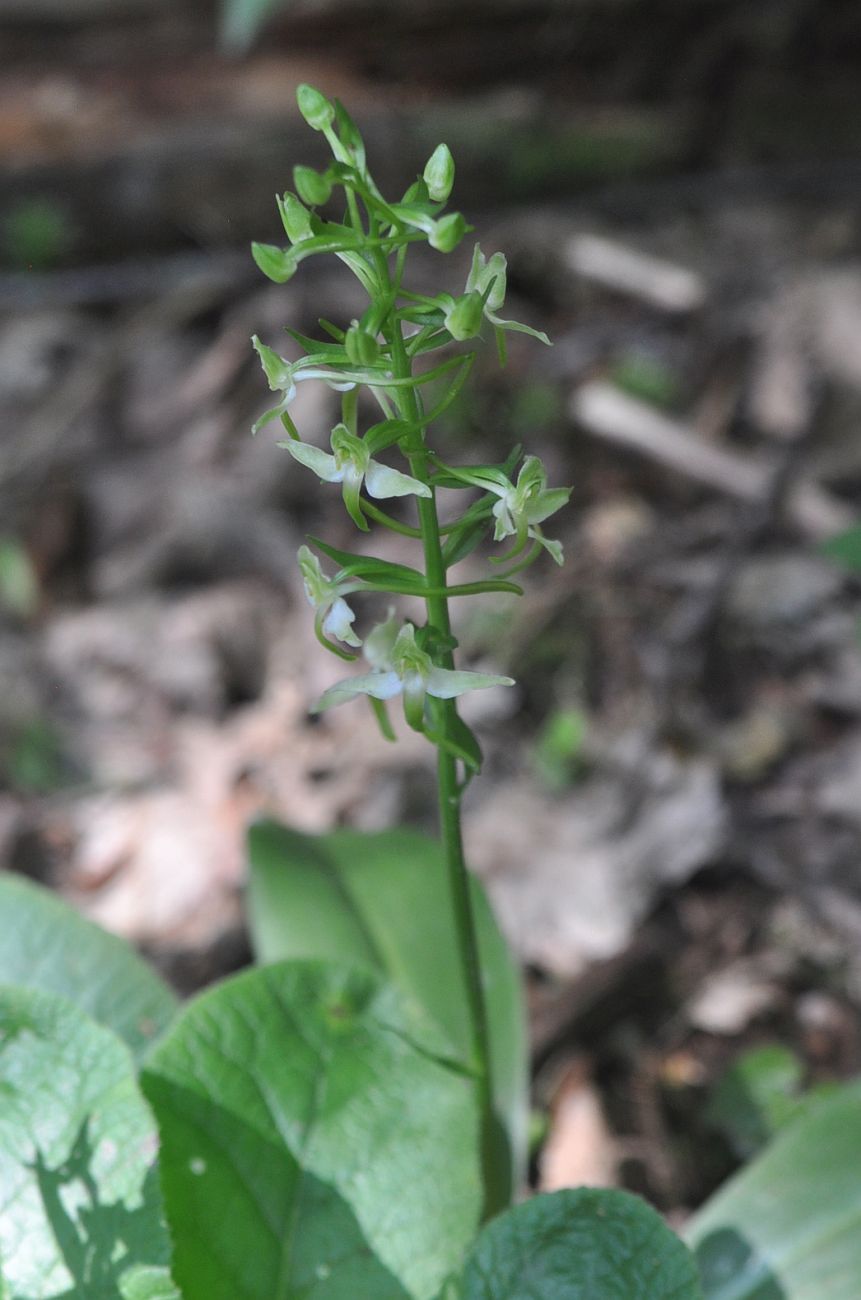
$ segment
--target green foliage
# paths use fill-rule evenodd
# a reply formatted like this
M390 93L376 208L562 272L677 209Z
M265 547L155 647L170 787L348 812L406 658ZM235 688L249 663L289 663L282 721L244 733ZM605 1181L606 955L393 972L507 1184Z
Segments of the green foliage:
M29 619L37 610L39 598L39 588L37 576L26 550L18 540L8 537L0 537L0 613L6 612L22 620Z
M166 1027L177 1009L175 998L167 987L127 944L84 919L48 891L8 872L0 876L0 915L3 929L0 944L0 983L56 992L70 998L85 1012L123 1039L138 1059Z
M672 407L679 397L679 385L675 375L659 358L643 353L625 353L617 359L610 368L609 377L619 388L635 397L663 408Z
M639 1198L623 1192L580 1188L536 1197L505 1213L485 1227L469 1255L461 1300L583 1300L703 1300L693 1257L655 1211Z
M850 572L861 572L861 525L851 528L839 534L825 543L822 547L822 553Z
M746 1160L797 1116L804 1103L800 1094L804 1071L802 1063L794 1052L778 1044L773 1044L744 1053L718 1081L710 1099L707 1116L710 1123L725 1134L738 1156Z
M706 1300L858 1300L861 1262L861 1084L847 1086L811 1106L775 1139L758 1158L723 1187L692 1220L685 1233L700 1263Z
M342 105L305 85L297 96L304 119L328 142L333 160L323 172L296 168L296 193L278 199L289 247L256 245L257 264L276 283L286 283L308 256L335 255L369 295L360 318L321 326L322 340L287 331L303 354L293 362L254 338L275 405L255 427L276 424L299 471L336 485L357 528L386 527L416 548L414 565L343 551L315 539L299 552L300 569L320 642L346 660L361 649L369 670L328 688L321 707L365 694L389 739L386 703L401 697L407 722L437 746L441 845L404 832L307 837L266 822L251 831L250 920L262 965L204 993L178 1014L171 994L130 950L30 884L0 877L0 1295L5 1300L180 1300L211 1300L701 1300L693 1255L642 1201L625 1193L582 1189L533 1199L478 1226L514 1198L523 1149L525 1044L519 980L481 889L466 873L460 833L460 799L483 756L454 702L465 691L510 683L508 678L456 668L448 600L517 588L509 579L546 551L561 563L561 546L542 527L567 501L569 489L549 487L539 458L515 452L503 464L450 464L427 443L428 427L454 403L471 370L474 337L491 332L503 361L507 334L546 335L498 315L506 294L506 258L474 247L469 277L459 293L413 293L404 280L409 244L422 241L445 254L469 231L462 213L442 211L455 178L451 154L440 144L400 200L384 200L368 170L362 136ZM857 1300L861 1259L861 1088L807 1103L762 1155L699 1214L690 1228L708 1300ZM794 1065L773 1057L741 1065L723 1100L737 1129L740 1086L764 1129L738 1129L752 1141L792 1117ZM303 441L289 411L300 381L322 382L341 395L329 451ZM582 744L582 717L571 710L552 717L539 746L551 771L574 773ZM348 599L379 592L424 599L426 623L390 617L364 634ZM451 582L447 571L485 542L507 545L475 582ZM463 513L444 524L435 512L437 488L466 493ZM265 5L235 1L234 14L247 38ZM388 514L377 502L407 497L415 523ZM342 220L323 219L316 207L342 197ZM134 1074L143 1061L142 1097Z
M552 790L560 791L568 786L582 774L584 767L583 749L588 730L588 719L580 709L570 707L556 710L545 720L535 744L534 759L535 767L542 782Z
M19 269L41 270L49 268L61 260L71 247L73 236L65 210L53 200L36 198L24 200L12 207L6 216L0 231L0 248L6 264Z
M15 790L25 793L48 793L62 787L67 777L62 757L60 739L56 731L46 719L36 717L26 722L13 732L5 753L0 754L0 764L9 783Z
M239 975L193 1001L153 1054L144 1072L144 1088L160 1123L162 1179L174 1248L174 1270L186 1300L267 1300L275 1296L348 1297L358 1300L432 1300L461 1257L477 1226L481 1197L477 1150L477 1116L471 1089L443 1036L417 1008L370 972L329 963L293 961Z
M324 957L380 972L424 1007L441 1029L464 1065L470 1062L471 1042L467 995L451 922L451 887L440 845L406 829L370 834L342 831L319 837L305 836L270 821L252 827L249 838L250 879L247 905L257 959L267 962L288 958ZM497 1165L505 1171L504 1201L512 1199L524 1172L527 1119L525 1022L519 975L478 880L470 881L490 1028L492 1090L502 1146Z
M6 1285L22 1300L143 1300L143 1296L179 1300L168 1279L169 1248L154 1165L157 1143L153 1120L137 1088L131 1056L119 1040L58 994L0 985L0 1196L0 1256Z

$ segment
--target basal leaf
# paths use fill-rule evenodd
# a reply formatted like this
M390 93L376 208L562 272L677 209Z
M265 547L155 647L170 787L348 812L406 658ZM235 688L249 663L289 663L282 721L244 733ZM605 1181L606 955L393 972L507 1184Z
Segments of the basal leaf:
M98 1022L107 1026L124 1039L136 1057L140 1057L171 1019L178 1004L170 990L126 942L86 920L50 892L10 873L1 873L0 878L0 982L55 991L71 999Z
M144 1073L144 1089L156 1113L161 1135L161 1175L174 1249L174 1270L185 1300L429 1300L459 1262L476 1229L480 1205L476 1110L468 1080L446 1061L452 1055L441 1033L416 1006L369 971L316 961L294 961L245 972L192 1001L151 1055Z
M499 1216L484 1229L470 1254L464 1274L462 1300L577 1300L703 1300L692 1255L653 1209L637 1197L624 1192L581 1188L536 1197Z
M0 989L0 1252L6 1284L15 1300L144 1300L174 1300L168 1270L169 1246L155 1171L157 1143L153 1119L138 1090L131 1055L119 1039L58 994L3 985ZM150 1291L126 1290L143 1271L151 1279Z
M861 1084L850 1085L814 1104L782 1132L763 1153L722 1188L691 1221L684 1236L694 1248L702 1273L706 1300L856 1300L861 1292Z
M322 957L381 971L425 1007L465 1062L469 1059L471 1042L466 993L452 925L451 894L439 843L409 830L396 830L370 834L342 830L325 836L306 836L266 820L251 828L249 839L251 869L248 902L253 941L258 960L269 962L290 957ZM494 918L480 882L472 878L472 892L482 958L492 1042L492 1078L496 1110L508 1148L506 1185L500 1199L505 1203L520 1183L526 1144L525 1023L519 974Z

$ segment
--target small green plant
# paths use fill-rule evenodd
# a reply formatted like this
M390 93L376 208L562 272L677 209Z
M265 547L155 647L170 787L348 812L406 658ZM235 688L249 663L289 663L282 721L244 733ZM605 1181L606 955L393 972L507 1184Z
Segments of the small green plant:
M399 202L384 201L368 172L360 133L341 106L302 86L298 103L307 122L326 136L335 160L325 172L296 168L296 192L278 200L290 247L254 246L259 267L283 284L307 255L334 254L360 279L370 302L361 319L323 327L325 342L291 334L305 354L294 362L254 340L277 404L257 425L281 424L286 452L326 484L337 484L355 526L392 528L421 554L421 567L340 551L319 540L299 551L299 563L320 641L342 659L364 656L367 668L328 689L319 709L366 697L385 735L392 734L385 707L400 699L406 720L438 750L440 842L404 830L308 836L267 821L250 830L249 920L258 964L178 1007L169 990L121 941L104 934L36 885L0 877L0 1294L4 1300L591 1300L856 1300L861 1269L861 1110L857 1090L843 1090L799 1119L691 1225L688 1247L642 1199L620 1191L574 1189L515 1203L522 1188L527 1119L522 1001L517 973L480 885L466 871L460 835L460 796L482 763L478 743L456 711L459 695L509 681L455 666L449 600L515 588L511 577L546 550L559 563L562 550L541 526L567 500L567 488L550 488L535 456L498 465L448 464L430 447L427 430L468 378L472 341L488 322L504 355L504 331L527 328L499 318L505 291L505 258L475 251L464 292L430 297L408 290L403 277L408 246L424 239L440 253L452 249L468 230L461 215L444 213L454 166L443 145ZM326 452L302 441L288 410L298 382L313 378L341 393L341 416ZM427 617L422 625L390 615L365 635L350 602L362 592L423 598ZM488 536L512 544L497 575L453 584L447 572ZM461 515L442 526L435 497L440 487L472 491ZM403 496L415 501L416 522L386 513L376 501ZM315 212L336 190L345 192L344 221L327 220ZM825 1260L828 1281L817 1291L808 1282ZM370 425L362 391L378 409Z

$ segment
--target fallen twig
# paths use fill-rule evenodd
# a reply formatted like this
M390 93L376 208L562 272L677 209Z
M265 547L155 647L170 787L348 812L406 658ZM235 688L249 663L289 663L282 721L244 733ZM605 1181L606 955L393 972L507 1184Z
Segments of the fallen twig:
M642 453L688 478L739 499L755 503L764 499L771 489L773 468L767 461L702 442L694 429L659 413L644 403L628 396L606 382L593 381L575 390L570 407L573 417L588 432L607 441ZM854 518L852 511L816 484L807 481L798 484L787 498L786 509L792 521L802 532L816 539L825 538L850 526Z

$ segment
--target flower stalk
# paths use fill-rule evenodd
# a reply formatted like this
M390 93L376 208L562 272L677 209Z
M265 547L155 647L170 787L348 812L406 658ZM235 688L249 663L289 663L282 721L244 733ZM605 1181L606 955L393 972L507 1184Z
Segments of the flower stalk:
M443 213L454 182L454 163L446 146L441 144L399 202L386 202L368 171L361 135L342 105L305 85L296 94L305 121L326 138L334 158L327 170L294 169L295 193L278 200L289 248L255 244L251 250L262 272L279 285L289 280L306 256L335 254L359 280L370 300L365 314L342 325L321 321L327 339L318 341L288 330L305 354L291 362L256 337L252 340L277 403L258 420L254 432L277 420L288 436L279 443L303 471L311 471L321 482L339 484L347 512L359 530L382 526L421 548L421 568L338 550L314 538L311 545L339 566L330 577L307 545L300 548L299 563L320 643L343 659L355 659L360 648L371 670L339 681L324 693L317 707L321 711L365 695L386 738L393 737L385 705L401 696L407 723L436 746L440 835L448 876L454 931L471 1028L472 1062L481 1114L486 1216L506 1205L513 1190L495 1107L492 1049L472 893L461 837L461 799L467 783L482 766L479 743L458 713L457 698L469 690L513 686L512 678L457 668L448 600L490 592L521 591L509 578L547 551L561 564L561 545L544 535L541 525L568 501L568 488L549 488L539 458L528 455L515 479L516 455L503 465L448 465L428 444L430 425L456 398L471 371L474 344L485 323L493 330L504 363L504 334L513 329L549 344L546 334L499 316L506 292L506 261L501 252L485 258L477 244L463 293L430 296L409 291L403 283L409 244L423 240L443 255L457 246L469 229L460 212ZM341 418L330 433L331 452L305 442L288 412L299 382L313 378L341 394ZM386 620L360 638L351 597L369 591L421 597L427 614L424 627L400 620L392 607ZM517 560L508 570L465 583L449 582L449 571L483 542L511 538L515 546L496 561ZM438 487L461 489L471 497L459 518L440 526L436 497ZM415 523L404 523L375 504L394 497L414 501ZM383 418L362 431L358 397L362 388L376 404ZM330 220L316 212L341 190L346 203L343 221ZM444 359L428 366L426 357L442 349ZM404 469L388 463L400 455Z

